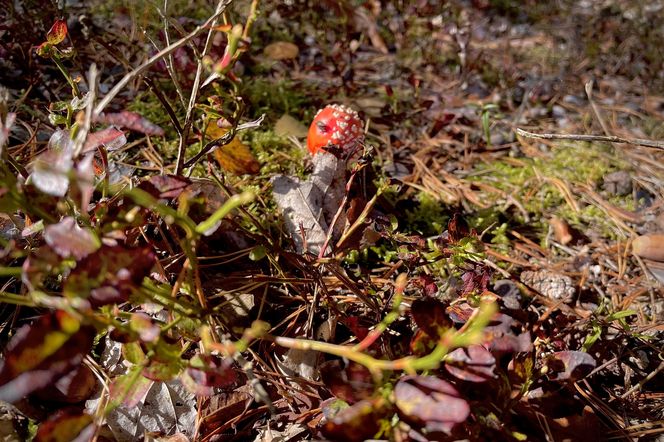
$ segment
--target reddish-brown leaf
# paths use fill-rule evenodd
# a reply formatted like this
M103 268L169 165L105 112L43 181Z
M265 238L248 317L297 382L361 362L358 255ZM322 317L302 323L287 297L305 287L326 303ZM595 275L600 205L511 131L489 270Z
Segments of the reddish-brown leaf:
M78 412L74 409L67 409L60 411L39 426L34 442L86 442L91 441L96 429L91 416L85 413Z
M590 373L596 367L596 362L594 358L587 353L578 351L560 351L549 355L546 362L549 369L548 376L550 379L560 381L575 381L581 379Z
M47 42L52 45L56 45L62 42L66 38L67 32L67 25L65 21L60 19L56 20L50 29L47 34Z
M460 348L449 353L446 359L445 369L456 378L470 382L483 382L495 377L494 372L496 361L493 355L484 347L480 345L472 345L467 348Z
M399 415L407 422L418 427L424 427L431 431L438 431L449 432L456 424L464 422L470 413L470 408L468 402L460 396L457 390L449 383L433 376L416 376L412 375L401 378L394 388L395 402Z
M98 306L126 301L130 294L141 285L143 278L148 275L156 260L156 256L151 247L131 248L120 246L108 246L104 245L94 253L89 255L78 263L77 267L72 271L64 286L65 295L72 298L87 298L93 306Z
M83 152L88 152L93 150L102 145L109 151L117 150L126 144L127 140L123 132L114 127L110 127L93 133L88 134L84 145Z
M322 429L325 436L335 440L350 441L360 441L372 438L378 431L380 427L380 420L388 417L391 407L383 397L371 399L366 399L359 402L338 412L325 423Z
M214 387L227 387L233 384L238 378L233 366L233 359L222 359L216 356L204 355L198 355L191 359L191 365L186 369L181 378L183 384L189 391L198 396L211 396L214 392Z
M354 362L350 362L345 366L338 360L333 360L322 363L320 367L321 378L326 387L331 391L334 396L351 404L367 398L374 393L375 387L370 372L364 367Z
M411 306L411 314L413 319L420 329L424 330L428 335L434 339L438 339L442 334L446 330L452 326L452 322L446 312L446 305L442 302L435 298L427 297L429 298L419 298L414 301Z
M56 311L55 313L44 315L34 322L19 329L7 345L0 372L0 401L13 402L39 389L43 388L81 364L85 355L90 351L95 334L94 328L86 325L81 325L77 319L63 311Z
M115 113L105 113L96 118L96 121L100 123L111 124L148 135L155 136L161 136L165 135L164 129L138 114L130 111L122 111Z

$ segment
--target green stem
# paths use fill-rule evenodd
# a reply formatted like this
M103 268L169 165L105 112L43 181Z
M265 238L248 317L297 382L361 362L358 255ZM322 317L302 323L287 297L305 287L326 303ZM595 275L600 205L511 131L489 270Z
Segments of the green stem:
M241 194L232 196L218 209L207 219L199 224L195 229L198 234L203 234L215 228L219 222L233 210L240 206L251 202L255 196L252 192L246 191Z
M34 307L37 305L31 300L27 297L23 295L16 294L2 291L0 294L0 303L4 303L23 306Z
M0 267L0 277L20 277L22 274L22 268L20 267Z
M82 98L80 91L77 84L73 80L60 60L57 56L53 56L53 60L58 68L66 79L72 89L72 91L77 98Z

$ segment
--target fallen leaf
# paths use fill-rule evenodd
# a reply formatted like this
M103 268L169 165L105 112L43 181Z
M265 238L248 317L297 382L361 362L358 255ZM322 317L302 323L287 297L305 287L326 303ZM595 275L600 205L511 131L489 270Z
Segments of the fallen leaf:
M649 234L636 237L632 243L632 253L637 256L655 261L664 261L664 234Z
M121 442L128 441L142 440L145 433L159 433L165 435L180 433L190 439L194 436L197 412L196 407L196 397L185 389L181 382L177 380L166 382L156 382L140 376L138 382L140 386L130 389L130 399L119 405L106 415L106 421L117 441ZM86 402L86 409L93 410L97 405L99 399ZM111 389L111 395L120 391L118 386L114 380ZM127 375L132 376L131 370ZM124 380L129 376L125 375Z
M260 163L256 160L249 147L242 142L236 135L229 143L214 150L213 155L222 168L226 171L237 175L248 174L257 174L260 170ZM210 119L205 131L205 138L209 141L221 138L228 132L229 128L222 128L218 127L215 120Z
M279 61L282 60L293 59L297 57L299 53L299 49L298 46L292 43L283 41L279 41L270 44L265 47L263 52L265 56L273 60Z
M274 130L276 135L286 137L290 136L294 136L300 138L306 137L308 132L308 128L301 122L296 119L290 115L284 114L279 118L275 124Z

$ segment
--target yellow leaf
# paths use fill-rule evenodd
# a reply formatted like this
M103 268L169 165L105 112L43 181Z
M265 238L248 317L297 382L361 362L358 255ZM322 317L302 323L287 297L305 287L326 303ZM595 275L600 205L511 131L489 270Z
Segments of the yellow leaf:
M226 171L237 175L246 174L257 174L260 170L260 164L253 155L249 147L240 141L238 137L234 137L229 144L223 146L216 149L213 154L220 166ZM208 141L220 138L230 129L226 128L219 128L214 119L208 122L206 129L205 136Z

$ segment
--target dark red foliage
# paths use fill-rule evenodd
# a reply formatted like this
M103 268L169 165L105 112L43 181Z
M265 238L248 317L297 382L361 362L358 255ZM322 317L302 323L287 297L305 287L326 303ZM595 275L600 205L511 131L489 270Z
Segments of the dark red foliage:
M65 284L64 289L65 295L72 298L79 297L88 299L92 306L98 306L126 301L131 293L140 286L144 277L148 275L156 261L156 257L151 247L131 248L119 245L115 246L108 246L104 245L96 252L83 259L72 272Z
M62 310L42 316L33 323L20 328L7 345L0 370L0 401L14 402L35 391L45 387L80 365L84 357L91 349L94 337L96 333L93 327L80 324L77 319Z

